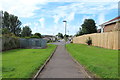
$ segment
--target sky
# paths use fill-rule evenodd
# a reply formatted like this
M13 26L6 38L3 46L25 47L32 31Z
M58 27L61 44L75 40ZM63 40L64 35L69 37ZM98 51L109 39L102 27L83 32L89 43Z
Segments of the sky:
M94 19L97 27L99 30L100 26L99 25L105 22L118 16L118 0L103 0L105 1L99 0L0 0L0 10L6 11L19 17L19 18L22 23L21 27L26 26L26 25L31 27L33 34L37 32L41 33L43 35L55 35L59 32L64 34L65 27L63 21L64 20L68 21L67 22L67 34L71 35L75 35L83 23L85 19Z

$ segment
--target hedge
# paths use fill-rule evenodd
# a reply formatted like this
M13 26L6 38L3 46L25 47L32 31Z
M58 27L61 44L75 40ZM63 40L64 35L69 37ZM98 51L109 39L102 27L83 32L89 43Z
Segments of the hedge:
M12 49L19 48L20 45L19 38L13 37L8 37L2 36L2 38L1 37L0 39L2 39L2 47L2 51Z

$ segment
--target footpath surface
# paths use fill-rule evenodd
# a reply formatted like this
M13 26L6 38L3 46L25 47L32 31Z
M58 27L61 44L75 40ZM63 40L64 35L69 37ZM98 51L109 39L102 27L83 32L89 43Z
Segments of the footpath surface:
M71 57L67 52L64 45L58 45L58 46L53 56L43 70L38 76L38 78L88 78L88 75L84 72L83 68L74 62Z

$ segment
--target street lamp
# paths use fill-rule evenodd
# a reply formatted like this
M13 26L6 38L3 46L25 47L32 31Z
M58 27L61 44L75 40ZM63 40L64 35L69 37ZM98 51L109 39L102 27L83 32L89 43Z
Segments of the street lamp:
M66 33L67 21L66 20L62 21L65 23L65 44L66 42Z

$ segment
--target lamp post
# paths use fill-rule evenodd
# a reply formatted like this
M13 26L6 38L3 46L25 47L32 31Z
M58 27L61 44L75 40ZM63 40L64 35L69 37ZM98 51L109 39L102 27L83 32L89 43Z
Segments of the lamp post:
M66 33L67 21L66 20L62 21L65 23L65 46L66 44Z

